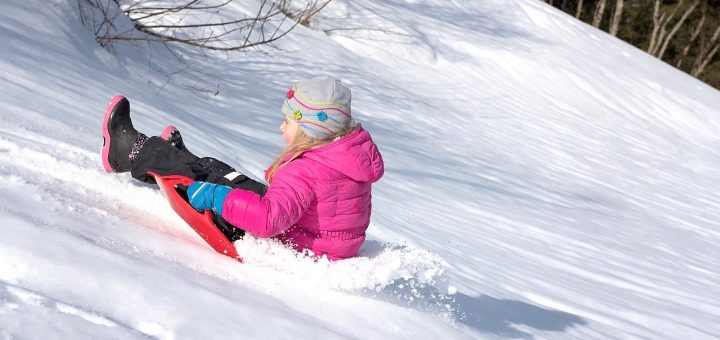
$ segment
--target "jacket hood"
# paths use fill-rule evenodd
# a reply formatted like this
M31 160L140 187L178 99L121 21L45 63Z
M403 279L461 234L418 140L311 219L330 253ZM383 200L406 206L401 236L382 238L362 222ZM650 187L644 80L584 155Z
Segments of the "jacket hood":
M367 131L362 128L358 128L357 130L337 140L323 146L305 152L301 157L313 160L341 173L358 182L368 182L372 183L378 181L382 176L384 172L384 165L382 157L376 145Z

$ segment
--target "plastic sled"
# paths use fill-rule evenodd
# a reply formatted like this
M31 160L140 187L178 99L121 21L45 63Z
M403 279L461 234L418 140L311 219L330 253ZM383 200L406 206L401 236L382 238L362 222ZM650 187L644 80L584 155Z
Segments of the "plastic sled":
M178 185L189 186L194 180L184 176L176 175L163 176L153 172L148 172L149 175L153 176L164 195L168 200L173 210L196 232L216 251L230 257L242 262L242 260L234 246L222 232L218 228L212 220L212 213L209 211L200 212L194 209L182 195L177 190Z

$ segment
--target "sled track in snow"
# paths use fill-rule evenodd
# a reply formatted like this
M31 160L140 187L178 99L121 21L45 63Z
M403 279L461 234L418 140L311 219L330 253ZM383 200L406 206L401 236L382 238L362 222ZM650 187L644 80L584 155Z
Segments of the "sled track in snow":
M158 334L146 327L138 329L125 324L118 320L114 320L91 310L53 298L44 294L19 287L15 285L0 281L0 294L3 304L0 310L18 311L23 316L18 322L27 326L35 322L32 317L38 313L55 315L55 321L63 320L54 326L58 328L53 330L57 335L65 333L63 329L68 323L89 329L104 328L104 332L109 332L109 338L123 339L129 336L137 338L151 338ZM11 335L0 331L0 336L12 337Z
M169 207L160 192L136 182L126 175L108 174L102 169L99 152L93 152L27 131L16 131L0 128L0 176L6 180L27 186L40 194L33 197L37 203L36 209L54 208L57 203L69 212L94 216L98 218L99 223L126 221L187 239L190 234L183 228L178 228L183 223Z

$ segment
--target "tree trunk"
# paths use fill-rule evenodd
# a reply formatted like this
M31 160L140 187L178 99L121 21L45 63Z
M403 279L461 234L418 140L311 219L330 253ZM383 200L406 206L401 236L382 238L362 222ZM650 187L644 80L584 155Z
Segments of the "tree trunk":
M708 65L720 48L720 43L716 44L714 48L712 49L708 55L702 62L696 71L692 73L693 76L698 77L702 74L706 66Z
M674 7L671 13L663 13L660 9L661 0L654 0L653 19L653 28L651 34L650 43L648 49L648 53L654 56L658 56L662 46L662 43L665 41L667 36L666 31L667 27L674 17L677 12L684 4L686 0L681 0L679 4Z
M702 46L700 51L697 56L691 72L692 76L698 77L704 70L707 65L708 65L720 48L720 24L716 29L710 41Z
M677 68L681 69L684 61L688 54L691 47L695 42L700 34L707 17L707 8L703 5L702 15L691 35L691 37L687 45L683 49L681 55L678 60L676 64Z
M618 31L622 16L623 9L624 5L624 1L622 0L617 0L616 3L613 16L611 20L609 32L609 34L613 36L617 36Z
M578 0L578 1L575 18L579 20L582 12L583 4L583 0Z
M595 12L594 13L594 17L592 22L592 26L599 28L603 18L607 1L608 0L599 0L596 6Z
M661 23L661 17L659 8L661 0L653 0L653 26L650 37L647 52L652 55L654 54L655 47L657 44L658 37L658 33L660 29Z
M700 0L695 0L690 7L688 7L683 15L680 19L675 25L666 37L663 42L662 46L657 55L658 59L662 59L665 52L670 42L674 36L687 19L692 13L698 5ZM678 6L685 4L683 0Z

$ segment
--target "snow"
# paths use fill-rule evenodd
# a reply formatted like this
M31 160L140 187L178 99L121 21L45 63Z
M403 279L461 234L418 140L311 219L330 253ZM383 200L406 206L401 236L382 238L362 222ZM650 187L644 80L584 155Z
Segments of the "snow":
M137 43L118 43L111 51L101 48L78 18L75 0L28 1L12 0L0 2L0 121L0 338L134 338L189 339L225 336L247 338L669 338L696 339L720 337L720 250L720 213L719 92L636 49L535 0L442 1L438 0L334 1L319 17L314 30L300 27L276 43L277 49L223 54ZM283 145L279 130L281 97L292 82L320 74L339 76L353 88L353 114L371 132L385 158L386 174L373 190L373 218L359 258L331 263L304 258L271 240L247 238L235 244L247 263L241 264L213 252L174 213L156 188L133 180L127 175L105 174L99 157L101 115L109 99L120 92L130 98L135 126L145 133L158 134L168 123L179 127L190 150L226 161L256 179ZM255 3L234 7L234 11L249 11Z

